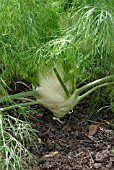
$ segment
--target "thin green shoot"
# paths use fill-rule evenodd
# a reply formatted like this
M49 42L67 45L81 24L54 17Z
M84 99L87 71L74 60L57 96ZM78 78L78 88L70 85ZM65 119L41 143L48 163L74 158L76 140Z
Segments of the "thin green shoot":
M55 74L56 74L57 77L62 87L65 92L67 97L69 97L69 95L70 95L68 90L64 82L60 76L55 66L53 69Z

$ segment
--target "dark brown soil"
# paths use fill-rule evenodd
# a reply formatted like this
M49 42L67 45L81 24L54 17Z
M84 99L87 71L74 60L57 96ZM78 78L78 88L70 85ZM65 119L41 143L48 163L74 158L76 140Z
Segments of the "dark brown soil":
M58 122L57 120L53 120L53 115L46 109L44 115L36 113L36 117L39 117L40 121L36 123L37 129L39 131L39 135L37 141L37 147L30 145L31 152L35 154L37 158L37 163L29 167L32 170L91 170L114 170L114 152L113 154L114 144L114 115L109 111L107 112L103 110L97 114L94 120L89 120L89 110L88 108L89 104L89 100L85 100L78 105L70 115L67 115L61 120L63 123Z

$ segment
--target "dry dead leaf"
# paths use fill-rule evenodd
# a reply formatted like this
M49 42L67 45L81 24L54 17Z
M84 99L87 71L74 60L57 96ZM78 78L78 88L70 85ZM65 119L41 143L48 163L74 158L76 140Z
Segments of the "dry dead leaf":
M97 125L90 125L89 128L89 136L92 136L96 134L97 130Z

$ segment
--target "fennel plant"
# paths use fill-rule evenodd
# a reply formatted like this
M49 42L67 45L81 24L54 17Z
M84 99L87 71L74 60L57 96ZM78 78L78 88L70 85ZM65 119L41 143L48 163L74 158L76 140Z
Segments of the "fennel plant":
M16 1L12 0L12 1L7 0L0 3L0 17L1 25L0 30L1 34L0 39L0 68L2 73L1 75L4 81L0 82L0 142L0 150L2 154L0 157L0 161L4 163L2 169L6 168L7 170L16 168L21 169L20 162L24 155L30 155L24 144L24 141L28 143L32 141L31 132L34 136L34 131L27 121L22 121L20 117L12 117L8 111L10 109L19 110L21 114L23 107L27 107L29 111L31 109L27 106L37 104L43 105L53 112L54 116L60 118L65 116L69 111L89 94L98 89L109 85L113 85L113 74L114 62L113 58L114 54L114 13L113 15L114 5L113 1L105 0L100 3L97 1L90 0L73 1L68 10L65 11L64 5L68 4L66 0L64 4L59 0L54 1L52 0L47 0L47 2L41 1ZM6 89L3 88L4 82L8 82L14 74L18 75L32 83L34 87L31 91L23 92L13 95L9 95ZM82 86L79 84L87 80L88 84ZM16 103L14 99L17 99L25 102ZM32 102L27 96L34 96ZM26 141L29 135L29 141Z
M53 111L54 115L58 117L61 117L74 107L80 101L89 94L98 88L103 86L108 85L113 83L113 75L114 62L113 58L114 50L114 34L113 36L114 28L114 24L113 7L114 6L110 7L106 0L104 5L87 1L81 1L80 6L77 2L75 9L75 2L73 8L68 12L69 18L69 24L67 29L63 31L65 33L63 35L57 38L50 40L42 46L36 50L35 54L30 60L29 56L24 64L24 58L22 59L22 63L23 70L26 66L25 74L27 74L26 69L30 71L31 60L32 61L34 66L33 69L35 69L33 81L32 83L36 86L36 89L30 92L22 93L11 96L8 96L10 100L22 97L31 96L31 95L36 97L37 101L34 101L17 105L11 106L5 108L1 108L1 111L7 110L13 108L20 106L25 106L34 104L38 103L43 105ZM85 87L78 88L78 82L88 79L91 80L98 78L100 72L100 76L104 77L90 83L84 86ZM8 97L1 97L0 102L8 101ZM19 13L22 8L17 8L19 4L17 4L16 9ZM22 7L25 7L25 4L22 4ZM36 7L34 11L36 13ZM20 13L18 15L20 18ZM32 5L34 6L34 2ZM27 66L26 62L28 62ZM25 65L23 68L23 64ZM16 58L19 59L19 57Z

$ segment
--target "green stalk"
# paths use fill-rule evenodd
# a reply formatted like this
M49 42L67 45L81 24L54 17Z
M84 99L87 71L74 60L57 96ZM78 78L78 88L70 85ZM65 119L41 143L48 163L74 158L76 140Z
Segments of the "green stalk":
M17 104L10 106L2 108L0 108L0 111L4 111L16 108L21 107L23 107L33 105L38 104L38 100L36 101L30 102Z
M110 82L99 85L95 87L94 87L85 93L83 95L79 96L78 101L79 99L79 102L84 99L87 95L91 94L91 93L99 88L109 85L114 84L114 82L112 82L108 83Z
M19 100L25 101L29 101L30 102L35 100L31 99L23 97L24 98L19 98Z
M67 96L68 98L69 96L69 92L66 86L60 76L56 68L54 67L53 69L55 74L59 81L63 89Z
M2 97L1 99L0 97L0 103L10 100L18 99L24 97L32 96L36 96L36 94L35 90L33 91L23 92L16 94L11 95Z
M100 84L104 82L112 80L114 77L114 76L109 76L102 78L94 81L90 83L85 85L82 87L81 86L78 90L80 94L81 93L86 90L93 87L98 84Z

